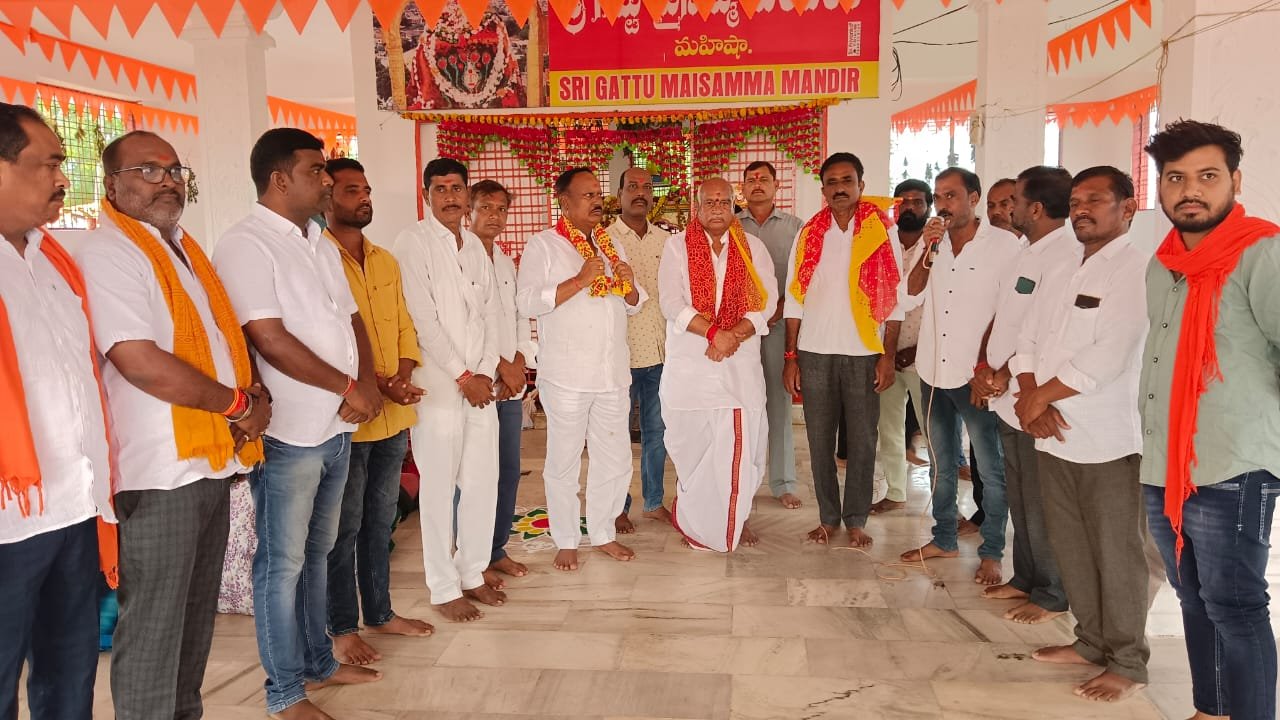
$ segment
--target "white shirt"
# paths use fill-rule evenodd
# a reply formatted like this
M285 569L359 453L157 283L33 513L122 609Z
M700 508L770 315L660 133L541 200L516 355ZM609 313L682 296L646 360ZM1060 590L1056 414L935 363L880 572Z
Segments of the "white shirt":
M789 259L783 318L802 320L797 341L797 349L814 353L854 356L864 356L880 354L867 347L860 337L853 319L850 279L855 222L850 222L848 230L842 230L834 220L825 235L821 254L802 303L789 291L796 277L796 256L799 236L793 241ZM899 299L887 320L900 322L904 317L901 299L904 278L900 277ZM891 234L888 240L896 264L901 268L902 256L900 245ZM883 336L883 325L879 331Z
M8 499L0 513L0 544L19 542L43 533L68 527L100 514L114 522L109 503L111 481L108 448L99 391L93 372L89 331L81 301L41 251L42 231L28 231L25 257L9 242L0 238L0 294L12 333L43 490L30 489L30 515L24 518L15 499ZM40 513L41 491L45 509Z
M502 323L499 332L499 355L510 363L517 352L523 355L527 367L536 367L537 343L533 340L532 321L518 313L516 305L517 271L514 263L495 242L492 257L494 272L496 277L502 315Z
M744 341L733 355L718 363L706 358L708 343L705 337L687 331L689 323L699 314L692 304L685 233L681 232L669 238L664 248L658 275L660 306L666 319L666 357L660 387L661 406L679 410L698 410L728 408L763 409L765 405L765 388L760 351L760 337L769 333L768 320L776 309L776 278L767 246L755 236L747 234L746 238L752 261L766 294L765 308L743 315L755 327L755 334ZM731 240L726 233L720 254L711 253L716 277L716 308L718 312L722 298Z
M1019 338L1017 354L1009 365L1015 373L1034 372L1038 385L1056 378L1081 394L1053 403L1071 429L1063 430L1064 442L1052 438L1036 441L1037 449L1073 463L1102 463L1142 452L1138 397L1141 357L1147 331L1145 276L1149 258L1130 243L1127 235L1113 240L1083 263L1083 245L1075 244L1073 272L1053 276L1037 293Z
M517 308L523 316L537 318L539 335L539 382L548 382L565 389L580 392L609 392L630 386L630 359L627 335L627 316L638 313L648 296L644 288L636 284L639 299L635 305L628 305L621 296L592 297L585 287L558 307L555 303L558 285L579 273L585 260L568 240L551 227L530 237L522 257L518 275ZM620 259L626 261L625 250L616 242L614 247ZM605 258L606 273L612 275L612 264Z
M907 277L918 262L925 249L926 244L920 237L911 248L903 249L899 236L899 228L895 226L889 230L890 236L901 254L901 280L900 305L903 311L903 317L898 339L898 350L917 346L923 314L923 309L920 296L912 297L907 295Z
M85 277L97 347L105 355L118 343L129 341L152 341L162 351L173 353L173 320L151 261L105 214L100 217L100 226L81 243L76 257ZM178 459L171 405L136 387L109 361L102 370L112 422L118 476L115 491L173 490L204 478L225 478L248 470L234 458L216 472L206 458ZM154 227L143 223L143 227L160 243L197 312L208 339L218 383L230 387L237 386L229 344L215 322L204 287Z
M997 370L1010 361L1017 349L1018 337L1035 297L1035 293L1052 276L1068 274L1079 265L1079 245L1070 226L1065 224L1031 244L1023 237L1020 250L1008 272L1001 281L998 304L991 334L988 340L986 358L989 365ZM989 406L1003 421L1016 428L1020 425L1014 410L1016 382L1011 382L1010 390L990 400Z
M423 362L414 372L415 381L428 391L423 403L455 402L462 396L456 380L467 371L495 379L499 353L502 313L495 272L481 241L469 230L461 229L462 244L460 248L456 236L431 214L424 219L406 228L396 238L391 250L400 264L406 303L415 325Z
M1001 281L1007 274L1019 250L1020 242L1016 235L983 222L971 241L964 246L958 257L953 254L949 233L942 238L926 285L922 292L924 308L915 364L922 380L935 388L948 389L963 387L972 378L982 339L995 313Z
M356 378L359 372L359 358L351 319L358 311L343 269L341 257L334 243L324 238L318 225L309 221L305 235L294 223L256 202L248 216L226 231L215 249L213 261L241 323L279 317L287 330L318 357L341 372ZM354 432L356 425L342 421L337 413L343 399L336 393L294 380L261 358L258 367L264 384L273 395L272 419L266 434L279 441L299 447L316 447L340 433Z

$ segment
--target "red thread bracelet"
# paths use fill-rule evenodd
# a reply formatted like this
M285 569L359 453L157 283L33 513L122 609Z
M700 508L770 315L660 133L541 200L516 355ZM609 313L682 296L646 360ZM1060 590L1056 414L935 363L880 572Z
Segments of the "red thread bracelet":
M718 331L718 325L711 325L708 329L706 333L706 338L709 345L714 344L714 339Z
M341 397L347 397L354 389L356 385L356 381L353 377L348 375L347 375L348 383L346 389L341 393Z
M785 360L797 359L798 355L796 351L785 351L783 356Z
M233 400L228 408L221 413L224 417L229 417L241 413L248 404L247 394L235 387Z
M473 377L473 373L470 370L466 370L457 378L455 382L460 386L466 382Z

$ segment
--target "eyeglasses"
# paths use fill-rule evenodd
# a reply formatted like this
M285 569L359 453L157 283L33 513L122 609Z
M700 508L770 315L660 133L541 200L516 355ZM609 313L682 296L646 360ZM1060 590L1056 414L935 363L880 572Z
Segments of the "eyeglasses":
M177 165L166 168L154 165L146 164L143 165L120 169L112 173L113 175L131 171L139 171L143 180L152 184L161 184L166 174L176 183L185 185L190 179L192 175L192 168Z

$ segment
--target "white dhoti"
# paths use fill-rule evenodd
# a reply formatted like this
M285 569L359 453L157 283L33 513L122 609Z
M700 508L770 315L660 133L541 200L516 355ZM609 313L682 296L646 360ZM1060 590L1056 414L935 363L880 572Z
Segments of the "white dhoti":
M543 473L552 540L558 549L577 549L581 535L581 502L579 498L582 451L585 444L588 449L586 508L588 540L593 547L615 542L614 520L621 512L633 473L629 425L630 403L629 388L600 392L582 392L570 390L544 381L539 384L539 393L547 419L546 456Z
M735 408L696 410L669 410L663 407L663 419L667 429L665 445L677 471L677 495L672 507L673 521L678 531L696 547L725 552L735 549L767 469L768 426L765 410Z
M447 401L424 402L412 434L413 451L420 473L420 518L424 568L432 604L444 604L462 596L462 591L478 587L484 583L482 574L490 562L497 498L498 456L498 418L493 404L481 409L473 407L455 391ZM455 491L460 491L456 512L455 528Z

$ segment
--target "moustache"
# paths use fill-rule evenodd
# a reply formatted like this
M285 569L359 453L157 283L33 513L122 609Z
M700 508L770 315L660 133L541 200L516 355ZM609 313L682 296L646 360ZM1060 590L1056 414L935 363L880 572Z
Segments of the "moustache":
M593 205L591 209L592 214L602 213L603 209L602 205Z
M649 201L644 198L638 198L633 200L631 204L634 205L640 204L643 205L648 205Z
M849 196L847 192L840 191L833 194L833 199L838 198L842 198L847 199Z
M1207 210L1208 208L1207 204L1199 201L1190 200L1186 200L1178 203L1175 209L1181 209L1186 206L1193 206L1202 208Z
M56 201L61 202L65 197L67 193L65 189L60 189L53 194L50 199L52 201Z

